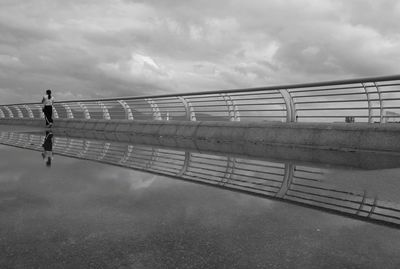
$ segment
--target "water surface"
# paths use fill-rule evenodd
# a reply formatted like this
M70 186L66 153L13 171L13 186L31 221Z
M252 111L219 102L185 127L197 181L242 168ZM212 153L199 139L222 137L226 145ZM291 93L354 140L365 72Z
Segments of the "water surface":
M327 211L322 202L327 201L326 190L312 193L320 195L313 208L276 199L267 199L273 188L255 184L257 179L268 174L270 180L284 180L285 164L227 156L191 152L192 163L182 176L187 176L186 181L176 178L188 153L179 150L159 149L157 154L149 153L152 147L141 145L131 145L131 155L122 163L124 157L129 150L128 144L54 136L55 144L52 166L47 167L42 157L43 130L14 129L13 139L6 142L15 146L0 145L0 268L7 268L376 268L400 268L400 230L394 226L373 222L360 219L361 213L344 215L339 212L345 203L337 202L335 212ZM352 195L364 195L372 204L377 198L380 205L388 205L394 208L398 205L399 168L368 170L331 167L317 167L300 165L295 168L303 175L313 175L314 182L328 186L330 190L350 190ZM214 186L198 183L219 178L220 182ZM375 211L365 205L360 209L367 213ZM244 172L251 164L258 172ZM262 186L253 193L249 191L255 186ZM7 127L1 127L1 131L8 131ZM273 167L267 169L266 163ZM143 156L143 160L134 157Z

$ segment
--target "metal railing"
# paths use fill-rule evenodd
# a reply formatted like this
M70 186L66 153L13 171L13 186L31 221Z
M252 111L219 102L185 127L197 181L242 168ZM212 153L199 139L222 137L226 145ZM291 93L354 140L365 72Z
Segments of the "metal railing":
M342 122L346 119L351 122L381 123L400 122L400 75L313 83L218 91L150 96L68 101L56 102L54 106L54 118L79 119L99 119L112 120L116 119L139 120L169 120L192 121L269 121L292 122ZM26 103L20 104L0 105L0 118L43 118L42 107L41 103Z
M137 170L213 186L226 189L314 208L363 220L375 222L400 228L400 201L389 202L375 197L370 197L364 189L350 189L334 185L324 181L325 174L330 173L329 169L301 166L291 163L283 163L237 157L208 154L171 149L117 142L78 138L65 137L54 137L53 153L60 155L125 167ZM0 144L39 151L43 151L42 145L46 134L35 134L11 132L0 132Z

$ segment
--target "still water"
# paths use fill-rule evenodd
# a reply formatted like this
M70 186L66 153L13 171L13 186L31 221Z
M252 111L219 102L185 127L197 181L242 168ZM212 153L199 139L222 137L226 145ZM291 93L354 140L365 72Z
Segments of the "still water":
M400 168L395 165L361 169L357 162L347 167L308 165L229 155L192 152L176 149L132 144L115 141L71 137L61 133L47 133L43 130L0 126L0 268L400 268L400 262L400 197Z

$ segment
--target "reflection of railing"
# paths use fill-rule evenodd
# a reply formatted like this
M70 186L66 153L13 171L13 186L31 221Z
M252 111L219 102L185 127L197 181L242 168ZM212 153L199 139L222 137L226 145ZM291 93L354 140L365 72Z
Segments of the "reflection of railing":
M400 227L400 203L382 201L377 198L368 197L365 191L339 189L341 188L324 182L325 169L297 166L291 163L279 163L245 158L214 155L161 148L128 144L117 142L64 137L55 137L53 146L53 150L55 154L105 163L172 177L189 181L211 185L223 188L311 207L365 220ZM0 132L0 144L9 145L27 149L42 150L42 142L45 135L9 132Z
M203 121L271 121L294 122L298 121L307 122L344 122L346 117L354 118L356 122L400 122L400 75L392 76L336 81L304 84L284 85L280 86L196 93L176 94L140 97L130 97L94 100L83 100L59 102L55 103L54 108L55 118L95 119L162 120ZM39 118L43 117L40 104L36 103L0 105L0 118Z

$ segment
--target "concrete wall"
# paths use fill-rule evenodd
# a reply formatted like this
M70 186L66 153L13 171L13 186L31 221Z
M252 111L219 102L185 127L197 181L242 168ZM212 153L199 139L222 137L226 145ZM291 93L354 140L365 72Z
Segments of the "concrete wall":
M82 130L97 132L106 132L109 137L118 136L132 142L136 137L140 137L142 142L147 140L149 144L162 141L164 145L176 147L193 148L207 150L212 150L215 144L235 144L245 152L261 146L266 146L270 145L277 146L313 148L329 150L352 151L356 150L371 151L382 151L400 153L400 124L355 124L291 123L269 122L261 123L257 122L200 122L178 121L165 121L91 120L56 119L54 128L64 128L78 132ZM0 119L0 124L12 124L36 126L44 126L44 120L28 119Z

